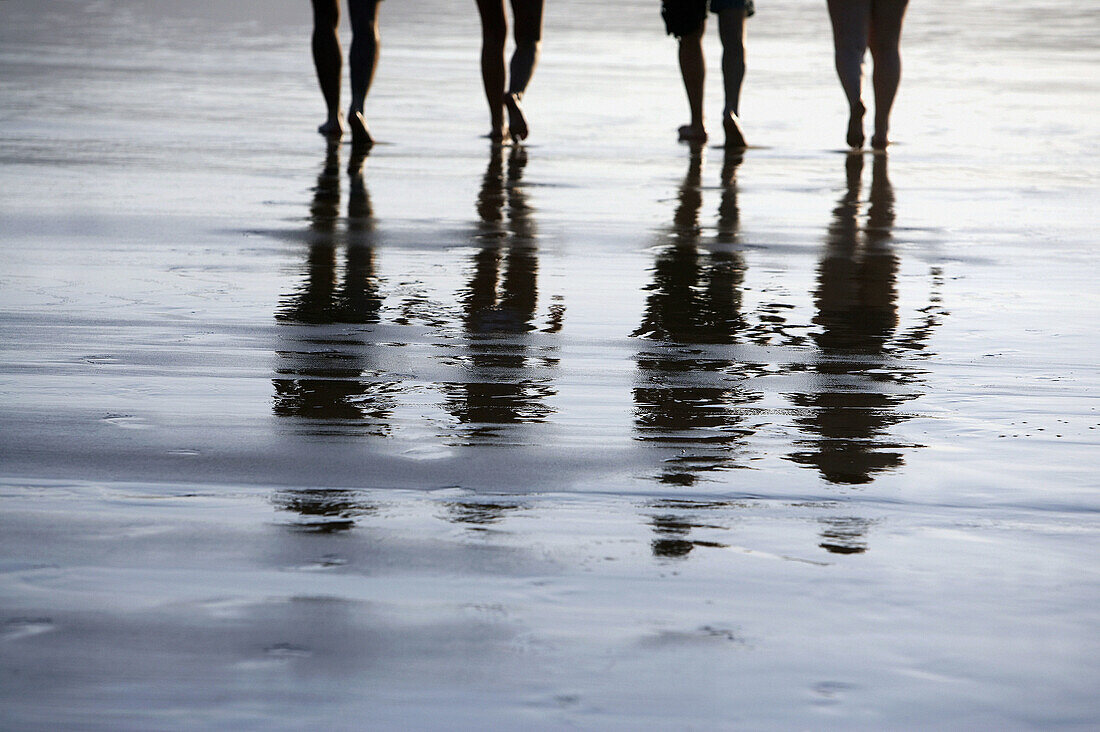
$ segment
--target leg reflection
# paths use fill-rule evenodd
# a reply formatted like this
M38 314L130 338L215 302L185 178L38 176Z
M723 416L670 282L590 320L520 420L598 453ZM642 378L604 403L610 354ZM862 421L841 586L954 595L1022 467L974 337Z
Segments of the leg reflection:
M449 522L461 525L472 531L488 531L494 524L498 524L511 513L524 508L522 504L514 502L506 502L487 500L477 501L469 500L452 502L445 504L446 513L444 517Z
M833 517L823 519L819 522L823 525L820 547L831 553L838 554L856 554L866 552L867 548L866 536L871 525L871 521L858 517Z
M703 149L698 146L691 152L688 169L680 187L672 224L655 259L642 322L632 335L652 342L637 355L637 386L633 389L636 438L673 453L666 458L657 480L672 485L692 485L706 472L737 467L736 449L750 431L744 426L738 408L760 397L742 388L745 377L726 347L736 342L742 328L741 289L745 268L741 254L736 250L738 213L736 203L735 163L731 162L719 214L717 243L705 250L700 244L701 228Z
M307 237L308 245L300 286L282 297L275 318L282 325L274 389L273 412L278 416L296 419L298 428L309 434L389 434L389 419L398 385L373 366L375 345L360 337L352 326L378 323L383 302L375 267L372 210L362 171L364 156L358 153L349 168L350 192L346 222L339 219L340 183L339 147L329 147L311 202ZM345 256L342 268L338 265L337 253L342 246Z
M544 401L556 394L549 370L557 364L554 350L534 344L530 334L538 329L538 276L537 231L522 179L528 155L523 148L505 149L494 147L477 198L478 221L473 238L478 248L472 259L468 284L458 297L462 306L466 348L460 359L467 373L464 382L444 385L447 409L463 427L463 439L484 441L501 438L506 426L544 421L553 411ZM544 332L556 332L561 326L561 309L552 308Z
M279 509L297 514L301 517L288 525L295 532L305 533L328 534L346 531L355 527L355 518L377 512L377 506L365 500L359 491L340 489L319 489L317 490L286 490L277 492L273 498L273 503ZM330 557L329 563L334 563Z
M870 483L878 474L898 468L904 461L904 451L917 447L891 439L889 428L908 418L898 408L921 394L920 370L907 359L923 348L933 325L928 320L929 308L922 308L922 324L919 329L899 334L898 289L899 259L892 243L896 200L888 176L886 155L875 156L866 217L863 213L861 193L864 158L859 154L846 157L846 189L834 210L818 271L818 285L814 294L817 330L813 336L819 355L813 366L816 385L812 392L795 397L795 403L809 411L798 422L808 438L799 442L803 449L791 455L793 461L817 469L826 480L834 484L855 485Z
M669 559L680 559L685 557L697 547L728 548L727 544L698 538L697 533L708 531L728 532L728 526L717 523L723 513L736 508L734 504L723 502L709 502L674 500L655 501L651 507L655 512L649 521L655 535L650 545L654 556Z

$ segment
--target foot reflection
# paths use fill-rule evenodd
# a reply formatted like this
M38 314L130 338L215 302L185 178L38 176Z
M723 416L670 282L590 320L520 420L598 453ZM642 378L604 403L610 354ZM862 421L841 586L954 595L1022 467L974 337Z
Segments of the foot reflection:
M385 378L385 372L372 367L375 345L357 335L357 329L347 326L377 324L383 301L376 272L372 208L363 177L364 151L353 155L348 170L350 186L346 221L340 221L341 181L339 146L330 144L310 204L307 251L299 287L282 297L274 318L282 325L274 385L273 411L277 416L297 419L299 429L309 434L387 434L399 384ZM340 248L345 253L342 267L337 263Z
M534 330L550 333L560 330L564 310L559 303L550 308L541 330L538 321L538 269L537 230L522 179L528 156L523 148L511 148L505 160L505 149L494 145L477 200L478 222L474 238L478 248L472 259L467 287L459 294L465 335L464 352L456 357L467 373L464 382L443 384L446 408L462 426L461 440L492 441L501 436L504 426L545 421L554 410L545 402L556 393L551 372L557 363L555 348L539 345L532 336Z
M855 554L867 552L866 536L872 523L869 519L857 517L833 517L819 520L822 525L820 547L831 553L840 554Z
M701 227L703 148L692 149L688 169L679 190L673 222L655 259L642 322L633 335L654 342L637 355L637 384L634 393L636 439L677 451L666 459L657 479L667 484L691 486L705 472L738 467L736 448L752 430L744 426L738 410L760 398L760 393L746 389L743 365L730 359L726 346L737 342L742 331L741 290L746 264L737 248L739 213L737 205L736 171L742 157L728 152L723 169L723 191L719 211L716 241L704 248L700 245Z
M524 509L523 505L513 502L471 501L456 501L445 504L445 520L457 524L463 525L471 531L488 531L493 525L501 522L509 513Z
M281 510L297 513L302 517L289 525L294 531L309 533L335 533L349 530L354 527L356 517L375 513L378 507L364 499L358 491L338 489L319 489L317 490L288 490L277 492L273 497L273 504Z
M875 155L866 218L862 214L861 190L864 156L849 155L846 162L846 190L834 210L818 272L818 285L814 295L817 331L812 335L820 354L813 366L812 391L791 397L797 405L809 411L797 422L807 436L789 459L817 470L831 483L850 485L870 483L877 474L902 466L904 451L918 446L890 438L890 427L908 418L898 407L922 394L921 370L911 360L923 348L939 317L939 273L934 270L931 300L913 329L899 333L897 284L899 260L892 243L896 198L888 176L886 155Z
M726 502L709 502L670 500L654 502L650 507L654 512L650 517L650 523L655 537L650 544L654 557L677 559L685 557L697 547L728 548L726 544L702 539L695 535L701 531L727 532L729 527L715 523L715 518L703 516L708 512L718 515L721 511L734 508L733 504Z

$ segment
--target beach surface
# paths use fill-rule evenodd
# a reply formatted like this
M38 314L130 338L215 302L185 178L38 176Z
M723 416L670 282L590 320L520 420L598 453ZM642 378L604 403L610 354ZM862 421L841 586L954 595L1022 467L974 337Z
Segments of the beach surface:
M904 75L888 155L844 149L846 105L832 69L832 48L824 2L772 0L748 24L748 66L741 112L751 148L736 154L720 149L720 47L708 28L708 111L718 137L696 150L675 140L687 117L674 44L663 30L655 3L551 0L546 11L543 56L525 103L532 137L522 146L492 147L477 66L480 40L473 2L381 3L382 57L366 111L378 143L366 156L315 133L324 113L309 56L308 2L5 0L0 24L0 728L19 729L1094 729L1100 724L1100 12L1065 0L1005 6L992 0L959 0L947 15L927 3L912 3L903 39Z

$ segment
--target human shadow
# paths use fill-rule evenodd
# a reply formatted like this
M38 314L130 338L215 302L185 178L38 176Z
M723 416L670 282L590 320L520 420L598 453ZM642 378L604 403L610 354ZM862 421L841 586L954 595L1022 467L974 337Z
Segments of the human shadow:
M727 150L722 173L722 194L714 239L703 246L700 213L703 201L702 176L705 155L702 146L692 148L686 173L679 187L673 219L656 252L642 322L632 335L647 343L636 355L636 385L633 390L635 438L666 454L656 480L666 484L690 486L706 473L740 467L737 447L752 431L737 410L759 399L762 394L749 390L743 365L731 358L729 346L740 341L745 326L742 310L742 287L746 266L739 249L736 171L742 160L739 152Z
M443 384L446 408L461 426L459 442L491 443L510 440L504 436L511 426L545 421L555 410L545 401L556 394L552 372L557 363L556 349L537 340L535 332L555 333L561 329L564 308L559 301L552 304L540 329L538 307L538 231L523 180L528 158L525 148L493 146L476 202L478 219L472 236L477 248L470 263L468 283L458 296L464 333L462 352L454 357L464 370L463 381Z
M796 421L805 436L788 459L819 472L830 484L859 487L903 465L906 453L920 446L892 437L890 428L910 418L900 407L924 393L924 384L919 359L942 314L938 293L942 275L934 268L928 303L919 309L915 325L904 331L899 326L898 283L900 259L894 247L895 193L888 174L888 157L874 155L867 199L862 198L864 155L847 155L845 166L846 188L835 207L825 238L814 294L817 357L810 369L812 389L791 398L805 412ZM838 516L825 523L822 547L841 554L863 551L866 520Z
M374 367L376 346L363 337L361 327L379 322L383 301L375 261L374 218L363 170L367 150L361 149L354 153L348 166L349 192L346 219L340 220L341 180L339 145L330 144L310 202L309 224L306 233L307 246L298 287L281 297L275 318L279 325L280 342L274 385L273 414L293 420L296 428L306 434L384 435L389 432L389 420L399 385L384 378L385 372Z

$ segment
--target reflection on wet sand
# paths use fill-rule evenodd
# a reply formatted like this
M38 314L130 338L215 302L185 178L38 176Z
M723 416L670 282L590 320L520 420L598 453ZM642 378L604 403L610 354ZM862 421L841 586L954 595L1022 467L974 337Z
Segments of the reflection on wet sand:
M349 530L354 527L356 517L377 512L377 506L364 500L360 491L340 489L319 489L317 490L289 490L277 492L273 498L274 505L282 510L298 513L303 517L290 525L294 531L309 533L332 533Z
M550 371L558 363L555 350L532 343L529 334L538 329L538 273L537 232L522 179L528 153L521 147L511 148L505 162L505 149L494 146L477 199L478 222L474 238L477 249L472 258L467 286L459 295L465 336L461 353L447 356L466 370L463 382L442 384L446 408L460 424L459 441L495 442L501 436L503 426L544 421L554 411L545 401L556 393ZM556 333L562 326L563 308L557 302L549 310L542 333Z
M924 349L931 330L938 322L937 274L934 270L931 300L914 328L900 333L897 297L899 259L892 244L896 197L888 177L887 156L875 154L865 222L862 218L861 188L864 156L851 154L846 161L847 188L834 210L818 272L818 285L814 295L817 329L813 335L819 354L812 368L812 391L791 396L794 403L808 411L797 423L808 438L799 440L790 460L818 470L826 480L834 484L857 485L872 481L875 475L903 465L903 451L918 446L891 439L889 428L908 418L898 407L921 394L920 370L911 363L912 356Z
M860 517L847 516L825 518L818 520L821 525L821 540L820 547L831 553L840 554L855 554L867 551L867 546L866 536L872 524L870 520Z
M339 212L341 198L339 146L330 145L311 201L307 252L299 288L283 297L275 316L283 326L274 386L274 414L299 420L296 427L308 434L385 434L399 384L384 378L385 372L372 366L372 350L378 348L347 326L377 324L383 301L375 268L372 207L363 177L364 153L354 154L349 165L349 196L346 220L341 224ZM337 256L341 246L345 253L343 267L338 267Z
M464 501L454 501L446 503L443 518L449 522L461 525L472 531L489 531L491 526L500 522L511 513L524 508L522 504L510 501L488 501L466 500Z
M725 548L729 546L719 542L704 540L692 535L693 531L708 530L725 532L730 527L714 523L709 517L700 517L702 513L737 508L734 504L727 502L713 502L674 500L660 500L650 505L651 514L650 521L655 537L651 543L652 554L656 557L676 559L685 557L697 547Z
M694 149L679 189L670 227L657 244L641 323L632 335L639 339L633 395L633 435L661 462L652 479L669 486L689 486L750 464L749 441L756 433L765 386L760 378L802 372L788 398L798 411L793 424L800 432L787 459L816 470L832 484L859 485L902 464L903 450L915 447L890 438L890 428L908 417L898 407L921 394L920 370L915 365L940 317L935 270L930 300L909 330L899 328L898 295L899 259L893 247L894 197L883 156L875 156L865 214L862 197L863 156L847 157L845 190L832 214L813 294L816 314L810 336L783 311L791 305L771 301L746 314L743 301L746 264L740 247L737 175L742 156L730 153L723 160L719 201L713 225L702 224L704 150ZM526 150L494 148L477 197L477 217L466 283L457 293L459 338L442 338L431 347L456 376L436 382L449 420L440 436L451 445L528 445L537 433L522 428L552 419L558 352L552 335L562 328L563 308L559 301L539 310L538 234L524 182ZM351 159L346 219L340 216L342 174L337 147L328 150L310 206L308 244L299 287L283 297L276 313L280 335L272 411L297 431L316 436L388 436L403 385L382 368L384 347L370 332L380 322L384 299L375 266L374 220L363 176L363 157ZM686 556L696 546L720 546L691 535L694 529L707 527L687 514L698 509L671 502L649 511L656 556ZM327 492L292 496L282 503L290 510L319 518L317 531L350 528L359 507L354 495ZM864 552L867 519L839 514L822 520L821 547L832 553ZM450 504L445 519L472 527L495 523L517 505L475 501ZM761 346L777 345L813 352L812 359L756 362Z
M703 199L701 185L704 151L700 146L691 151L689 166L679 190L673 223L656 255L642 322L633 335L653 342L637 354L637 372L634 396L636 438L676 452L666 459L657 480L667 484L691 486L705 472L738 467L736 448L752 430L745 427L738 410L760 399L760 393L747 389L744 366L730 359L727 347L738 340L744 325L741 309L745 263L737 247L738 217L736 171L741 159L739 154L727 153L722 176L722 194L715 242L701 247L700 214Z
M774 302L746 315L741 302L746 267L738 246L737 170L741 157L727 155L723 165L722 192L713 242L701 243L703 151L694 149L679 192L672 225L656 256L642 323L633 335L655 342L638 354L634 394L636 439L666 450L658 480L669 485L692 486L709 472L747 466L743 446L756 428L745 416L764 393L752 385L762 365L732 360L737 345L785 345L804 351L811 342L783 312L791 306ZM889 438L890 427L908 418L898 407L920 395L921 370L915 365L942 313L938 293L941 275L933 269L930 297L909 330L898 328L898 257L892 244L895 200L884 155L875 156L865 217L861 193L864 158L855 154L846 158L846 189L834 211L818 271L812 337L813 358L810 364L773 363L771 373L808 372L807 386L788 395L800 412L794 423L800 432L789 460L817 470L832 484L855 485L870 482L875 475L902 465L903 451L917 446ZM688 535L696 523L673 503L650 517L655 532L654 553L663 556L684 556L700 543ZM822 520L821 547L836 554L866 551L865 533L871 522L861 517L833 516Z

